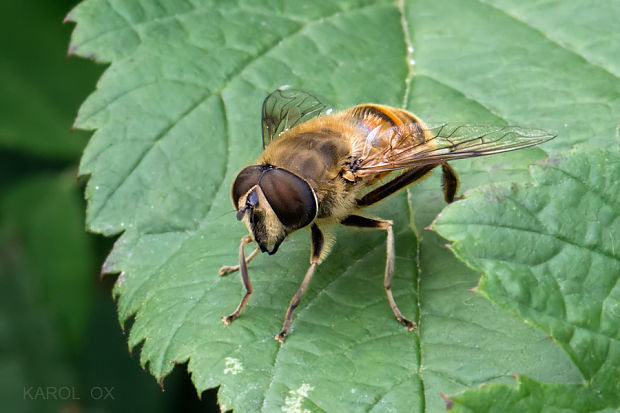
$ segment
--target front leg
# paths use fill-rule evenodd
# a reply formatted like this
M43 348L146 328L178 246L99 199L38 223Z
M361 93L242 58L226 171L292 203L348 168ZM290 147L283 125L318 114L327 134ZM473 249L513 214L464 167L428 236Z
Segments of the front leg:
M240 265L235 265L233 266L222 266L219 270L219 275L223 276L228 274L239 270L240 269ZM258 246L245 260L245 265L249 264L254 257L260 252L260 248Z
M384 278L384 286L390 306L397 320L402 324L407 327L409 331L413 330L418 324L409 320L403 316L394 299L391 289L391 283L394 267L394 237L392 228L393 222L386 220L378 220L355 215L350 215L340 223L344 225L365 228L385 229L387 233L386 248L387 246L386 257L386 264Z
M245 236L247 237L242 238L239 248L239 258L240 262L239 266L241 271L241 278L246 291L246 293L237 307L234 312L229 315L222 318L223 322L228 325L238 317L243 308L247 303L253 291L252 286L247 269L247 264L244 251L244 246L253 241L250 236ZM248 262L251 258L247 260Z
M316 224L313 224L311 228L311 234L312 240L311 251L310 266L305 275L301 285L296 293L291 300L285 316L285 320L283 324L281 332L273 338L281 343L283 343L289 331L292 320L293 313L300 301L307 288L316 268L319 263L324 247L324 236Z

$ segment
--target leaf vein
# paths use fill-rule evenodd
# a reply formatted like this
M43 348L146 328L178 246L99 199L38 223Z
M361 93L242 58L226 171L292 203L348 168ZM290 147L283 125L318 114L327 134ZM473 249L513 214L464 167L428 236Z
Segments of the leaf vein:
M592 66L597 68L614 77L615 78L619 77L604 67L594 63L585 56L575 50L570 49L566 46L562 44L558 41L550 37L544 32L540 29L537 28L520 17L513 14L495 5L483 0L478 0L479 3L487 5L487 6L500 12L541 35L541 36L561 49L565 50L570 53L581 58L582 59Z
M607 198L599 188L595 188L591 186L583 180L563 169L548 164L544 167L558 171L570 178L574 181L578 183L586 189L591 193L595 195L604 203L612 208L613 211L620 211L620 203L617 203L613 200Z
M419 73L418 71L417 77L423 76L428 78L437 83L458 93L463 96L470 101L476 103L481 106L490 113L507 123L507 119L503 116L499 114L496 110L487 105L481 101L469 95L463 90L449 84L443 81L438 79L438 78L427 73Z
M154 149L155 145L159 142L181 121L188 116L211 96L211 93L207 92L200 97L196 102L192 104L173 121L171 122L156 135L151 143L139 153L129 169L107 193L93 214L91 219L95 220L99 215L112 197L135 171L150 152Z
M414 70L413 57L413 47L411 41L411 37L408 22L405 15L405 5L404 0L399 0L397 6L402 19L400 19L406 47L407 49L405 54L406 64L408 71L405 81L405 89L402 102L401 107L405 108L407 104L412 80L415 72Z
M420 409L422 412L426 411L426 384L424 379L423 364L423 355L422 342L420 331L422 327L422 306L420 290L421 292L421 276L422 272L420 256L421 248L420 243L420 239L414 219L415 215L413 205L412 191L408 188L406 191L407 195L406 202L409 215L409 227L416 239L416 268L417 272L416 287L416 294L417 316L416 321L417 327L415 332L416 342L416 347L418 366L417 374L420 382L420 399L422 404Z
M614 260L620 263L620 258L615 256L604 250L598 250L590 246L582 245L576 242L557 234L553 234L545 233L534 229L514 227L506 224L492 223L460 222L455 224L457 225L478 226L495 228L499 228L535 234L555 239L565 244L573 246L578 248L587 250ZM442 225L451 225L447 222L443 222Z

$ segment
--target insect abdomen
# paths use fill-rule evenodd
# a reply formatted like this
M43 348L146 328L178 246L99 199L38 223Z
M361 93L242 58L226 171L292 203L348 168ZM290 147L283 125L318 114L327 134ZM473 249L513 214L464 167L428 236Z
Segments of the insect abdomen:
M368 104L363 104L350 109L352 115L359 118L370 131L378 127L385 128L395 128L399 131L401 136L410 136L416 141L413 143L420 143L424 142L424 126L420 119L411 113L404 110L384 105Z

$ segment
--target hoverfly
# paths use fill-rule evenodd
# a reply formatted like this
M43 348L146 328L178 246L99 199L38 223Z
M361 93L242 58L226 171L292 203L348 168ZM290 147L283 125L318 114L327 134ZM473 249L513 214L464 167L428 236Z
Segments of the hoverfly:
M426 176L436 167L441 166L444 198L449 203L453 201L458 188L458 176L447 161L510 151L543 143L555 136L544 131L508 126L443 125L428 127L415 115L405 110L377 104L362 104L334 114L322 99L302 90L284 87L269 94L262 104L262 134L264 151L255 164L246 167L239 172L232 185L231 196L237 219L243 222L250 234L241 239L239 249L239 265L222 267L219 272L223 275L240 269L242 281L246 292L236 309L221 320L227 325L238 317L252 294L252 287L246 266L260 251L275 254L283 240L292 232L309 226L311 235L310 265L298 290L291 300L280 332L274 338L282 343L290 329L293 313L308 286L317 266L324 260L328 251L321 228L332 224L386 230L387 246L384 286L389 304L397 320L411 331L417 325L403 316L392 295L391 282L394 266L394 237L391 221L361 216L363 208L376 203ZM403 171L399 176L374 188L369 188L395 171ZM258 246L246 259L244 246L255 241Z

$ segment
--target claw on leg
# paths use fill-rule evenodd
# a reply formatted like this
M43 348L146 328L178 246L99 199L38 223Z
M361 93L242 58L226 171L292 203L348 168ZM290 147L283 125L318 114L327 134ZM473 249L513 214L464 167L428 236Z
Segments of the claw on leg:
M287 333L283 331L281 332L275 336L274 337L275 340L280 342L281 344L284 343L286 334L288 334Z
M218 270L219 275L223 276L228 274L239 270L239 265L234 265L236 266L223 266Z
M228 325L237 317L233 317L233 314L227 316L225 316L221 319L224 324Z
M403 317L399 319L397 316L397 319L400 323L406 327L407 327L408 331L412 331L413 329L417 328L417 324Z

